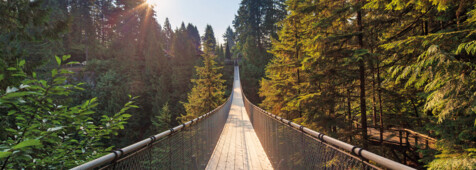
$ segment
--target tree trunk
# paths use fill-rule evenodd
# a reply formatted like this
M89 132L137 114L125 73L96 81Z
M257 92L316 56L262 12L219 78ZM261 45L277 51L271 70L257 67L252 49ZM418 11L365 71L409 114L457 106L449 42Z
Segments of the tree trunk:
M380 72L379 61L377 58L377 87L378 91L379 107L380 113L379 117L380 131L380 141L382 144L383 140L383 113L382 102L381 93L381 89Z
M372 68L372 98L373 114L373 126L376 127L377 125L377 118L376 113L377 115L376 97L376 89L375 85L376 87L375 72L375 68Z
M458 8L455 15L456 15L457 27L458 30L460 30L460 22L461 18L460 17L462 12L463 14L463 9L464 11L463 7L465 0L460 0Z
M297 80L296 84L298 88L297 87L298 93L297 91L298 95L299 96L301 92L300 89L300 66L299 57L300 47L298 41L300 37L299 38L297 24L296 19L293 19L294 30L295 42L295 52L296 64L297 76ZM300 106L298 106L298 109L299 117L302 117L302 112ZM295 6L297 6L296 3Z
M347 118L349 125L350 131L352 132L353 126L352 116L351 111L351 98L350 94L351 94L350 86L347 90L347 95L348 95L347 99L347 103L348 107L347 106L348 118ZM349 136L349 142L353 141L352 140L352 137L353 133L351 133Z
M413 98L410 98L411 103L413 107L415 116L417 118L418 126L421 127L422 127L422 121L419 116L418 109L415 103Z
M365 95L366 91L365 86L365 64L362 58L359 62L360 82L360 104L361 114L362 136L364 147L365 148L366 139L368 138L367 135L367 125L366 106L366 102ZM362 17L361 0L357 0L358 5L357 16L358 37L358 44L360 49L363 49L364 46L363 41L363 30Z

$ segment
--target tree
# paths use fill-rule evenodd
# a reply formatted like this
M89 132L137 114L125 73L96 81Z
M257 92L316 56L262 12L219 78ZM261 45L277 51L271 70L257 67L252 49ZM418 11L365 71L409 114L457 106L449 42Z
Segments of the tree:
M203 39L204 54L202 55L203 59L203 66L196 66L196 74L197 78L191 80L194 85L191 91L188 95L188 102L183 104L185 108L187 113L181 117L182 122L186 122L195 118L210 111L219 106L225 101L224 94L224 84L225 80L222 79L221 71L223 67L218 66L216 61L217 56L213 54L214 46L213 41L208 38L214 35L209 33L213 31L207 31ZM211 30L211 26L210 29L207 25L207 30Z
M166 103L169 111L170 121L167 127L178 125L178 113L184 113L185 109L181 103L187 99L187 94L193 86L190 80L194 74L194 66L198 65L200 50L200 36L196 26L183 24L178 30L173 30L168 19L163 27L156 21L153 9L142 1L132 0L97 0L93 1L77 0L58 1L48 0L36 1L0 1L0 9L0 43L1 67L0 89L4 90L8 87L19 87L24 78L13 76L14 72L7 70L21 61L26 60L23 70L29 75L35 70L38 79L53 82L50 70L56 68L56 61L46 57L55 54L72 54L68 61L78 61L82 64L63 65L61 69L72 70L76 72L67 76L67 82L73 84L84 81L83 91L74 91L65 96L56 96L54 104L60 103L64 106L75 106L82 105L84 101L96 97L97 102L89 110L99 114L89 114L89 118L99 127L103 115L110 117L123 108L123 104L130 100L126 95L142 96L134 101L140 108L134 111L135 115L129 118L121 131L116 131L117 135L109 134L107 139L95 136L101 143L92 143L100 146L101 151L107 152L109 146L114 147L123 147L156 133L164 127L152 128L157 115L161 115ZM85 149L85 155L70 154L81 160L87 160L99 155L90 156L90 150ZM51 166L42 168L62 168L62 165L51 162ZM0 137L10 137L8 133L1 129ZM1 123L11 123L14 118L2 119ZM0 115L7 115L8 109L1 108ZM17 167L14 163L8 167ZM70 158L64 159L68 162ZM3 158L0 163L3 165Z
M168 18L166 18L164 24L164 37L165 43L166 47L165 45L165 50L168 51L170 50L170 46L168 45L172 44L173 35L174 35Z
M200 38L199 32L196 26L193 25L189 23L187 26L187 30L190 38L192 38L193 42L197 49L197 51L200 50L201 39Z
M53 10L57 4L48 4L48 1L44 0L32 1L21 0L17 1L4 1L0 2L0 70L0 74L4 74L4 79L0 81L0 89L5 89L9 86L18 86L22 79L11 75L6 68L15 67L21 59L27 61L24 67L25 72L30 73L37 69L48 61L48 57L55 54L53 53L61 49L56 48L61 36L66 30L68 25L66 17L62 18L59 13L58 16L53 16ZM49 46L48 50L44 46Z
M225 53L224 54L225 58L230 59L232 55L230 49L229 45L228 44L227 42L225 45Z
M223 36L225 44L226 44L228 45L224 48L229 47L227 48L232 49L235 45L235 34L231 28L230 26L228 27L227 28L225 34Z
M389 55L388 61L393 63L388 70L390 74L388 79L403 89L414 89L418 92L416 98L423 97L424 104L421 110L430 116L432 126L428 126L428 130L433 130L440 138L440 152L436 159L430 162L428 166L436 169L451 166L451 168L466 168L474 165L475 158L469 155L474 154L474 142L470 142L474 135L470 135L468 131L474 131L476 117L474 113L474 95L469 95L476 90L473 86L474 82L475 62L470 57L475 55L470 44L474 43L474 36L466 34L473 31L475 27L474 18L475 5L464 1L454 2L436 1L432 3L419 4L415 8L411 8L412 3L404 5L399 3L386 6L375 1L371 1L366 7L372 9L377 9L389 11L396 11L403 8L409 10L408 24L402 28L398 27L394 30L389 31L382 47L382 53ZM461 17L464 11L470 15L466 18ZM469 93L461 93L463 91Z
M160 132L166 130L172 127L173 123L172 116L169 109L168 103L166 103L161 109L158 115L153 118L156 120L152 120L153 124L157 130L155 131Z
M216 43L216 39L213 30L214 29L210 26L212 25L207 25L206 27L204 36L202 38L202 42L203 42L202 46L205 52L205 48L215 49L217 44Z
M55 57L59 66L51 71L51 80L38 79L37 73L27 74L22 70L26 60L20 60L18 67L9 68L15 75L24 79L18 87L9 87L5 90L0 91L1 120L9 120L1 122L1 146L0 158L2 162L2 169L29 168L33 169L54 168L60 167L71 168L85 161L91 160L109 152L112 148L104 144L103 140L110 139L110 135L117 135L119 130L124 129L124 125L131 115L125 112L131 108L136 108L132 101L127 102L116 114L95 113L94 109L98 104L97 98L90 99L79 105L70 105L70 94L75 90L81 90L80 84L65 84L66 75L73 73L59 67L66 61L70 56ZM95 120L91 115L95 114L102 115Z
M427 1L409 2L397 0L379 1L318 1L310 0L298 1L290 0L285 3L288 7L287 17L277 25L281 30L276 41L272 41L272 48L267 48L274 55L266 68L266 77L261 80L260 94L264 99L261 105L274 113L289 117L294 121L347 141L364 145L367 131L366 124L371 121L380 129L380 141L383 142L383 130L389 127L404 127L420 131L440 139L438 151L420 148L423 157L417 157L420 162L412 162L422 167L426 164L431 168L456 168L471 167L476 160L470 155L474 154L474 134L469 134L475 127L473 75L474 69L474 37L475 5L466 1ZM251 60L246 53L258 53L247 48L254 45L251 40L240 40L241 33L237 27L238 40L237 47L248 50L242 52L246 62ZM383 146L369 144L367 149L385 156L400 159L388 153ZM243 63L243 70L251 69L250 64ZM355 130L355 120L360 120L359 129ZM409 155L407 151L401 151L405 157ZM373 113L372 118L366 117ZM438 155L435 160L434 154Z
M276 113L288 119L294 119L302 117L302 113L299 105L299 101L301 94L301 83L304 76L303 76L300 64L302 60L304 52L301 49L302 44L301 40L302 32L304 27L301 23L301 17L295 13L291 13L286 19L280 22L282 29L278 34L281 41L273 41L273 48L271 51L274 57L266 68L266 79L261 79L261 84L260 95L266 99L263 101L262 106L268 109L272 109L273 113ZM292 11L296 11L298 6L297 1L287 1L288 5Z
M270 47L271 39L277 37L275 36L280 27L275 24L285 18L286 13L284 0L242 0L238 11L233 23L235 30L234 34L236 42L235 46L236 50L234 56L242 57L242 69L240 69L242 75L248 79L242 79L243 91L252 102L257 103L261 100L258 95L259 80L265 76L265 67L271 58L271 56L267 51Z

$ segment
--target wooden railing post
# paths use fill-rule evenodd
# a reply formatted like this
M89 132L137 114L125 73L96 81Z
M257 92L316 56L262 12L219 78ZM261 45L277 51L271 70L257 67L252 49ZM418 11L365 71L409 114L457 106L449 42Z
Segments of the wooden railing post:
M415 137L415 147L418 148L418 135L415 135L414 139Z
M409 139L409 134L406 130L405 132L406 136L405 140L406 138L406 146L410 146Z
M399 138L400 146L404 145L403 144L402 139L402 132L403 131L399 130Z

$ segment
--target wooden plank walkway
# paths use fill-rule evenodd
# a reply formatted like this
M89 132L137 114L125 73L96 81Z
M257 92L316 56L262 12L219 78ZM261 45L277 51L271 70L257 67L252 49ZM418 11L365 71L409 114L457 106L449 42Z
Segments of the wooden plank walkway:
M396 145L408 145L415 148L420 147L418 148L425 149L436 149L436 144L437 140L424 134L419 133L409 129L404 128L400 129L394 128L389 129L384 129L382 134L383 140L384 144L385 143ZM380 129L372 127L367 127L367 135L369 136L369 140L380 142ZM354 121L353 126L360 129L361 127L360 123Z
M384 130L383 135L383 141L391 144L400 145L400 141L403 145L409 144L412 148L417 146L422 149L436 149L436 139L425 137L422 135L414 133L409 133L409 137L407 139L405 133L399 134L398 130ZM379 141L380 139L380 131L381 130L369 127L367 129L368 136L369 134L369 139L375 141ZM400 135L402 135L402 141L401 141L400 140ZM428 146L427 144L428 141Z
M255 132L244 107L239 76L238 67L235 67L234 83L232 103L228 118L222 133L206 168L211 170L220 169L218 170L227 169L235 169L239 170L244 169L273 169L271 164Z
M396 145L409 145L412 147L418 147L422 149L436 149L436 144L437 140L426 135L413 131L409 129L400 129L395 128L391 129L384 129L382 137L383 137L383 142L386 143ZM367 127L367 132L370 140L375 141L380 141L380 130L376 128L372 127ZM359 122L354 122L354 127L358 128L362 127L361 126Z

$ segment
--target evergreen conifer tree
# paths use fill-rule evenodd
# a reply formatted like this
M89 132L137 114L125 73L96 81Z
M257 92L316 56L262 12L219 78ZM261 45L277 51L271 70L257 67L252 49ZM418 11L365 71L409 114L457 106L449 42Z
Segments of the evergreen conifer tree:
M182 122L185 122L208 112L221 105L225 100L224 95L225 85L224 87L225 80L222 79L221 71L223 67L217 65L216 58L218 57L213 53L214 49L215 43L213 32L211 26L207 26L205 35L203 39L203 44L204 52L201 66L196 66L196 79L192 79L193 87L191 91L188 95L188 102L183 104L185 108L187 113L181 117Z

